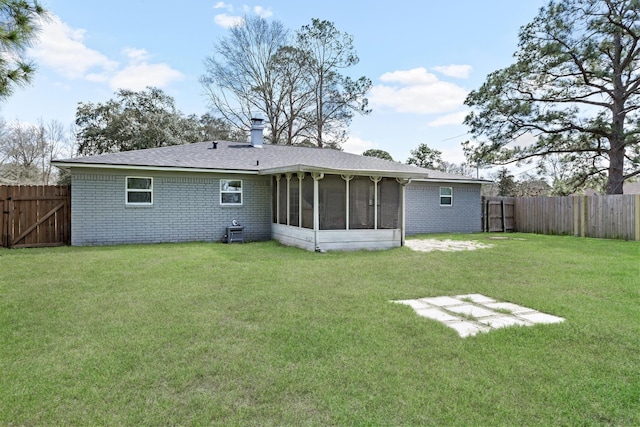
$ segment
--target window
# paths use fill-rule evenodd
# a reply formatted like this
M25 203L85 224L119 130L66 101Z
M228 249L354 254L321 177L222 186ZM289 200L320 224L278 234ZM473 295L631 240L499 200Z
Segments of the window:
M440 206L452 206L453 196L453 191L451 187L440 187Z
M242 180L226 180L222 179L224 180L220 180L220 205L242 205Z
M126 205L153 205L153 178L147 177L126 177Z

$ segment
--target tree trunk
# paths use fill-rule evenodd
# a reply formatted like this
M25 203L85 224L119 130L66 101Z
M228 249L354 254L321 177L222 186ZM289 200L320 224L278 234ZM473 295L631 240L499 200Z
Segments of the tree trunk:
M623 169L625 150L624 146L613 147L613 142L612 147L609 152L609 160L610 160L608 172L608 178L606 186L606 194L622 194L623 190L624 174Z
M614 35L615 54L613 59L613 95L611 112L612 114L612 129L609 138L609 161L608 178L606 186L606 194L623 194L625 149L625 139L624 122L626 117L625 100L627 93L623 84L622 77L622 51L621 34L617 31Z

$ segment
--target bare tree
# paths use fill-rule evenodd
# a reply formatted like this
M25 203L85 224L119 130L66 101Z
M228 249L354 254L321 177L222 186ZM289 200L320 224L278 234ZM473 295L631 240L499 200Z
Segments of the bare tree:
M39 126L45 131L40 133L45 138L41 145L42 149L42 155L40 161L42 173L42 180L45 185L51 184L57 175L55 170L51 164L51 161L64 155L69 153L69 142L68 135L63 124L55 120L52 120L45 124L41 119Z
M63 125L55 120L46 123L41 119L38 125L32 125L16 121L4 127L4 131L0 133L0 156L2 167L0 174L3 182L10 184L42 184L47 185L52 183L56 177L56 173L51 164L51 160L57 158L62 154L68 151L68 139Z
M269 22L259 17L245 17L242 24L232 28L229 36L221 40L216 46L214 54L206 59L207 72L201 79L213 110L239 129L247 129L251 117L258 113L265 116L267 121L267 138L273 144L296 144L338 148L346 136L346 132L354 113L370 113L365 95L371 86L371 81L364 77L355 80L343 75L343 70L358 63L351 35L337 30L331 22L314 19L311 25L304 26L298 31L294 40L290 40L287 31L279 21Z
M308 84L313 90L315 95L313 108L307 118L313 127L313 131L307 135L320 148L326 146L338 148L346 137L346 131L354 113L367 114L371 111L368 107L368 100L365 96L372 84L370 79L362 76L356 80L342 74L342 70L346 69L355 65L359 62L353 43L353 37L347 33L339 31L333 23L325 20L313 19L311 25L305 25L298 31L296 43L297 47L308 52L309 59L304 65L307 71Z
M285 128L281 125L282 115L283 89L276 84L273 67L273 59L279 49L287 44L288 32L279 21L269 22L257 16L245 16L242 24L231 28L229 36L220 40L215 49L215 53L205 59L206 74L201 77L201 82L209 99L212 110L240 130L247 130L251 118L259 113L265 116L268 128L268 137L272 143L278 143Z

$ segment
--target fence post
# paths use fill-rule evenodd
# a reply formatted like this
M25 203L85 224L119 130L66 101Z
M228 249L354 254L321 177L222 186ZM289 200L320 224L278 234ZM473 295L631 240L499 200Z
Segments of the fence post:
M580 235L579 226L579 219L580 203L579 205L580 196L575 195L574 197L573 195L573 211L574 215L573 232L574 237L578 237Z
M636 241L640 241L640 194L636 194L634 198L634 215L635 239Z
M14 207L14 203L11 197L7 197L6 201L8 213L7 217L6 238L6 247L11 249L13 241L13 236L12 232L14 227L13 228Z
M586 216L587 196L583 195L584 196L580 196L581 200L581 227L580 236L585 238L586 234Z

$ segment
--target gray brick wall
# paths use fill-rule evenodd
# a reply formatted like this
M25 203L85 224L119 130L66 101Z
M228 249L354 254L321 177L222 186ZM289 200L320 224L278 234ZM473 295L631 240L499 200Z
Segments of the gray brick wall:
M271 194L269 177L250 175L193 174L149 172L100 171L72 169L72 245L100 245L130 243L182 242L187 241L221 241L226 228L234 218L243 224L245 241L271 240ZM125 180L126 176L153 177L153 206L125 206ZM221 206L219 193L220 179L243 179L243 206Z
M405 231L407 235L425 233L441 233L445 232L456 233L478 232L482 231L481 224L481 186L474 184L444 184L420 182L413 182L406 187L405 199L406 203L406 226ZM440 206L440 195L439 190L440 186L453 187L453 206Z

